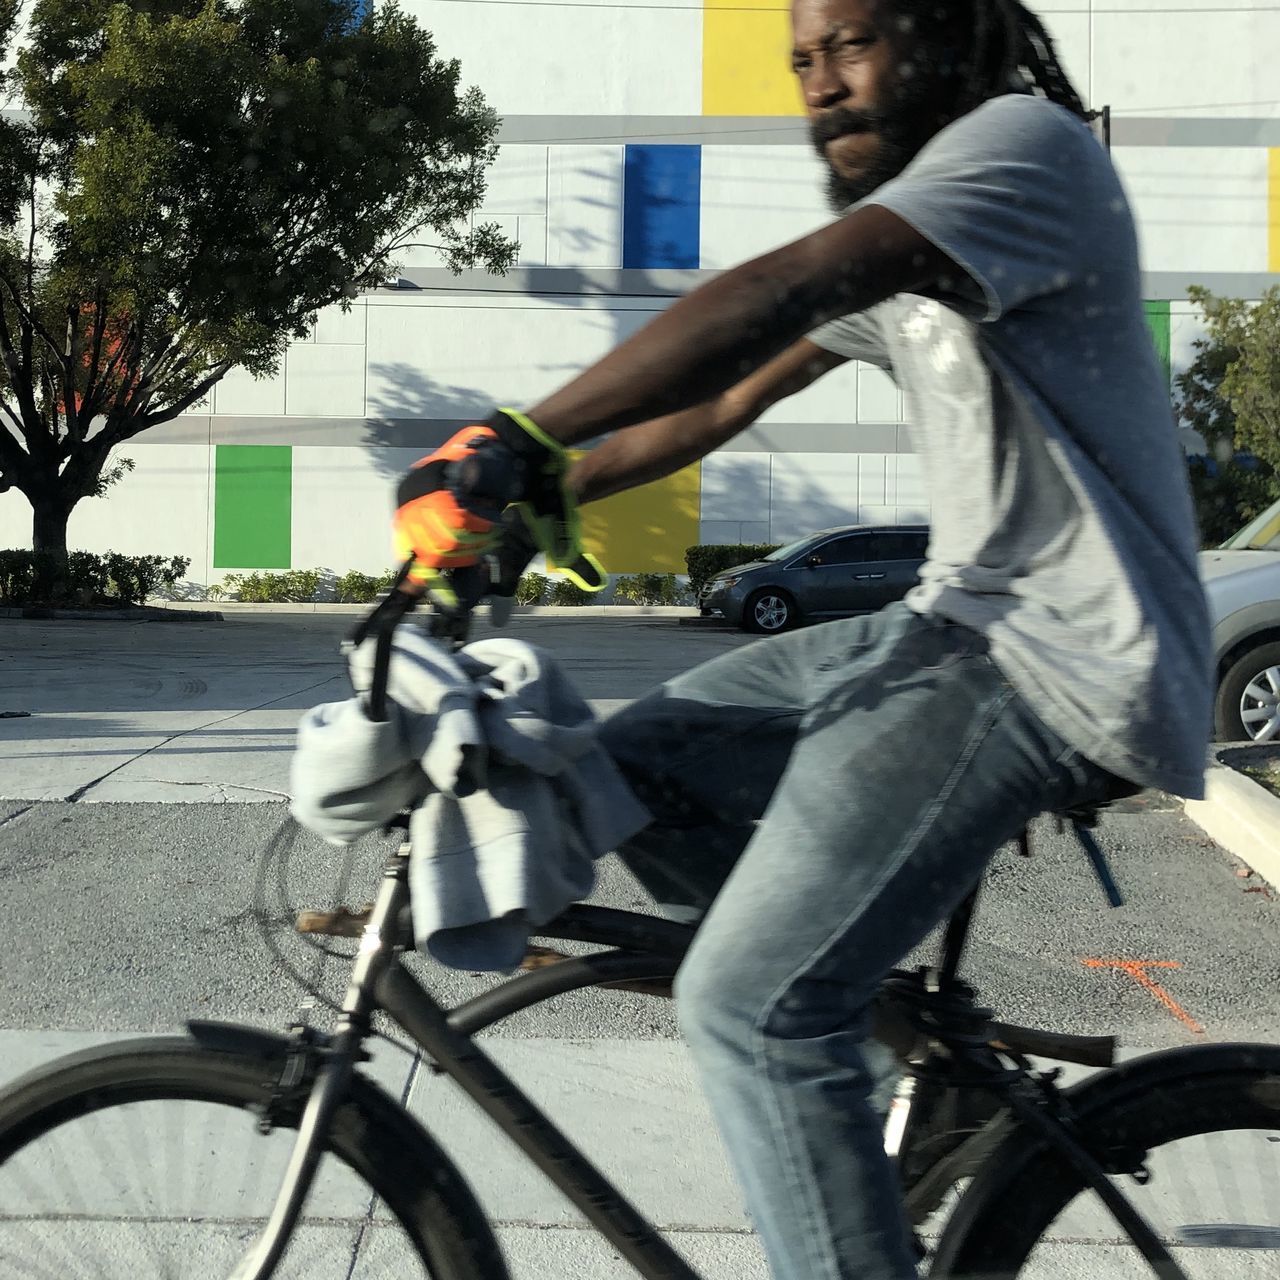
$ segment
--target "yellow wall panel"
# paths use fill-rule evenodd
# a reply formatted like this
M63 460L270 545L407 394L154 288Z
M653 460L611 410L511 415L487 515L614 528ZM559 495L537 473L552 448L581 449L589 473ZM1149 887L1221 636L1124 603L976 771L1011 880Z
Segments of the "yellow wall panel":
M685 550L699 541L700 487L700 462L670 476L582 507L583 535L588 549L598 556L608 573L629 574L644 572L686 574Z
M803 105L797 81L790 68L792 43L789 6L776 0L705 0L703 23L703 114L718 116L793 116L803 114Z
M1269 152L1268 230L1268 270L1272 272L1280 272L1280 148L1272 148Z

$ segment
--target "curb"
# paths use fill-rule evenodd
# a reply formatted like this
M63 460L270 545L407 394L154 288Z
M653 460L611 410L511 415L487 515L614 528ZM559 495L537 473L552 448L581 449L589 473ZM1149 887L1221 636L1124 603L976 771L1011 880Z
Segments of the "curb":
M0 618L31 620L140 621L172 622L223 621L223 613L217 610L144 606L127 609L102 609L98 610L41 606L0 607Z
M1184 810L1188 817L1226 850L1242 861L1275 888L1280 889L1280 798L1222 760L1224 756L1244 757L1256 751L1261 759L1266 750L1239 744L1221 744L1211 749L1206 776L1206 797L1202 800L1184 800ZM1274 757L1275 750L1273 746L1267 755Z

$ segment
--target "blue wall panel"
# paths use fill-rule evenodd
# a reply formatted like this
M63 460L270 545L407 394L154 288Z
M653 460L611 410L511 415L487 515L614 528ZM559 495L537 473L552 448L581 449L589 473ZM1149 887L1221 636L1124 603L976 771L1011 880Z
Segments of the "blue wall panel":
M627 268L695 268L699 267L700 225L701 147L694 145L626 145L624 158L622 267Z

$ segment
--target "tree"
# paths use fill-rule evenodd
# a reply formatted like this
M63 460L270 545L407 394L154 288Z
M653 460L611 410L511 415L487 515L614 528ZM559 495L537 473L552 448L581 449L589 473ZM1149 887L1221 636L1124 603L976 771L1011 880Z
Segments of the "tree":
M427 231L454 270L479 265L501 273L516 252L494 224L465 227L482 200L498 121L476 90L461 91L459 65L438 56L432 37L389 1L362 19L360 0L37 0L6 88L30 119L0 118L0 490L18 489L33 505L33 546L65 557L67 518L78 500L101 491L121 470L107 461L113 447L187 410L234 366L261 376L275 372L289 338L305 337L318 310L393 278L395 255ZM15 38L19 0L0 0L0 49Z
M1238 299L1218 298L1199 285L1187 290L1191 299L1200 309L1207 334L1194 343L1195 359L1176 379L1178 416L1183 424L1195 430L1205 442L1207 454L1190 459L1190 477L1203 543L1217 546L1280 496L1280 287L1271 287L1257 304Z

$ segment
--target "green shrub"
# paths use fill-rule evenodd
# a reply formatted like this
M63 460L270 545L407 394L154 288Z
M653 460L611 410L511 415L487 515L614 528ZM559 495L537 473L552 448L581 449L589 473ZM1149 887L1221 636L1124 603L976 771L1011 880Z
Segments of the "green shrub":
M702 589L711 578L727 569L762 557L777 549L782 544L736 544L714 545L701 544L686 549L686 562L689 572L689 589L695 600L701 593Z
M128 603L141 603L150 597L172 589L185 575L190 564L190 558L181 556L165 557L157 555L131 557L109 552L105 559L111 589L109 593Z
M102 554L84 551L68 552L64 571L54 553L22 550L0 550L0 601L13 605L60 602L87 604L139 604L163 589L171 589L185 574L191 562L188 557L128 556L113 552ZM60 582L64 590L57 591Z
M545 575L537 573L525 573L520 579L517 585L515 596L517 604L526 605L537 605L543 603L552 581Z
M644 573L618 578L614 590L614 600L622 603L642 605L678 605L686 602L687 593L673 574Z
M239 602L262 603L300 603L314 601L319 588L320 574L318 570L290 570L277 573L257 572L246 574L228 574L221 585L225 591L234 591Z
M353 603L371 603L390 589L398 572L390 569L377 576L371 575L358 571L352 570L340 577L335 584L336 599L340 602Z
M587 591L579 587L567 578L557 577L550 582L549 597L545 603L558 606L584 606L592 603L596 593Z

